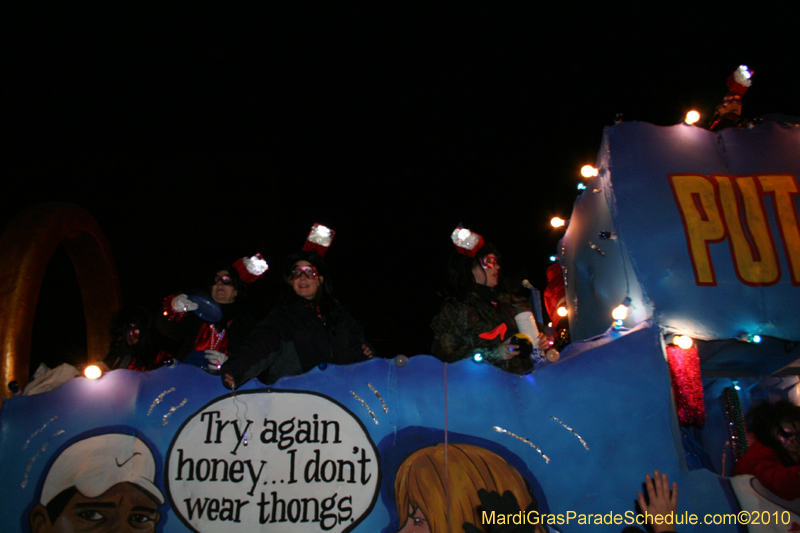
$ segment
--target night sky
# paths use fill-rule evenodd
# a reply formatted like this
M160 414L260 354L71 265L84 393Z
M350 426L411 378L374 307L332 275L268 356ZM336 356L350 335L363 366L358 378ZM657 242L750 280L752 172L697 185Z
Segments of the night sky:
M327 258L337 297L361 323L382 356L428 352L432 335L428 325L441 304L450 233L459 222L485 236L503 252L506 281L514 288L524 276L543 290L546 266L561 234L547 225L553 215L569 218L581 166L595 160L604 129L616 116L663 125L677 124L692 106L708 117L724 93L726 77L742 62L755 70L754 83L744 99L744 116L755 117L770 113L800 114L798 99L797 7L765 13L758 3L730 3L686 11L672 3L626 13L576 5L513 7L486 3L466 10L396 4L365 8L255 2L146 9L134 3L115 2L91 8L55 3L49 7L17 6L7 50L4 179L0 220L3 226L26 206L41 201L71 202L86 208L104 229L118 267L124 302L157 309L164 295L208 284L216 264L261 251L273 269L249 291L256 312L266 313L284 290L280 276L285 258L301 247L312 224L319 221L338 232ZM65 252L58 252L50 265L37 312L33 358L76 359L83 317L78 288Z

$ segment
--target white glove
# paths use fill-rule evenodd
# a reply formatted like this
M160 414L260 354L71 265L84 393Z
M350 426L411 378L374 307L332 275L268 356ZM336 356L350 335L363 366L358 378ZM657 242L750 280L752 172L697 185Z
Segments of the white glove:
M205 350L205 357L209 362L208 370L216 370L220 369L223 364L228 360L228 356L220 351L210 350Z
M197 309L198 305L190 300L186 294L181 294L172 299L172 308L177 312L181 313L185 313L189 311L193 311Z

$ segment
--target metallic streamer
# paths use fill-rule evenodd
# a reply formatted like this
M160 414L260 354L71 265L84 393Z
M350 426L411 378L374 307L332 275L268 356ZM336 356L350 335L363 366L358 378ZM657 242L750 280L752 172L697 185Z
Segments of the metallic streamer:
M27 465L23 480L21 484L21 488L25 489L28 483L29 475L33 465L37 459L40 453L43 453L48 448L49 441L46 441L40 449L40 450L35 453L29 461Z
M166 395L176 390L175 387L169 388L171 389L166 390L159 395L153 402L150 407L148 411L147 416L150 416L155 407L161 402Z
M496 432L500 433L504 433L509 435L519 440L528 444L536 450L540 454L548 465L550 461L549 457L544 454L540 448L527 439L519 436L509 431L504 429L497 426L492 427Z
M384 412L388 414L389 410L387 406L379 392L377 391L375 387L368 383L368 387L371 389L381 402L383 409Z
M550 418L556 421L573 434L577 437L583 446L587 451L590 449L584 439L572 428L563 422L563 421L556 417L551 415Z
M606 255L605 254L599 247L590 241L589 242L590 247L596 251L602 256Z
M370 415L374 421L377 426L379 423L375 415L370 409L366 402L361 398L352 390L350 391L356 400L358 400L365 407Z
M727 450L730 445L730 441L729 440L725 442L725 444L723 448L721 462L721 473L722 477L726 477L726 466L727 454Z
M184 398L182 402L176 406L174 406L170 408L168 413L164 415L163 416L163 425L167 425L168 421L168 417L172 415L176 410L182 407L187 403L188 399Z
M666 349L675 405L680 426L684 427L693 426L704 426L706 422L705 398L701 376L700 360L697 347L693 346L685 350L677 346L668 345Z
M25 450L28 446L32 439L34 438L40 433L52 422L58 418L57 416L53 416L50 420L46 422L43 426L34 432L28 439L25 443L22 449Z
M731 451L734 462L738 461L747 448L746 432L743 414L738 394L733 385L723 389L721 396L726 419Z

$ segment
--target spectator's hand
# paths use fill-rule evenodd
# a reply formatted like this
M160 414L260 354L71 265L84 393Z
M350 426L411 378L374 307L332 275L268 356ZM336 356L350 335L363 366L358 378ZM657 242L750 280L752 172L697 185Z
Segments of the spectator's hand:
M362 349L363 353L366 357L370 359L373 357L373 353L369 346L366 344L362 344Z
M205 357L209 362L208 369L212 371L216 371L220 369L223 364L228 360L228 356L221 352L214 350L205 350Z
M196 310L198 307L198 305L190 300L186 294L181 294L172 299L172 307L176 312L183 313L190 311Z
M511 342L514 337L510 337L510 338L498 347L502 360L509 360L513 358L519 354L519 346L516 344L511 344Z
M646 489L648 497L650 503L648 504L643 494L638 492L638 502L642 511L651 515L661 515L665 517L671 513L676 514L678 493L677 483L673 483L671 493L667 474L661 474L656 470L652 479L649 474L646 477ZM649 525L655 533L674 531L674 524L670 525L661 523L661 525L653 523Z

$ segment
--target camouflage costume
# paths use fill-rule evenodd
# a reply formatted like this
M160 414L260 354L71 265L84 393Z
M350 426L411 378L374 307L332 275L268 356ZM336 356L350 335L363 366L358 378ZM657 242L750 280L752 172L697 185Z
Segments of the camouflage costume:
M481 285L477 285L463 300L449 298L445 301L439 314L433 319L431 326L434 331L433 355L446 362L452 362L471 357L478 352L495 365L512 373L523 373L534 368L530 358L515 357L510 360L503 360L499 346L518 330L514 317L520 313L531 309L527 301L505 293L497 293L491 288ZM484 338L493 332L497 332L496 337L490 339ZM503 323L507 330L503 333L497 329Z

